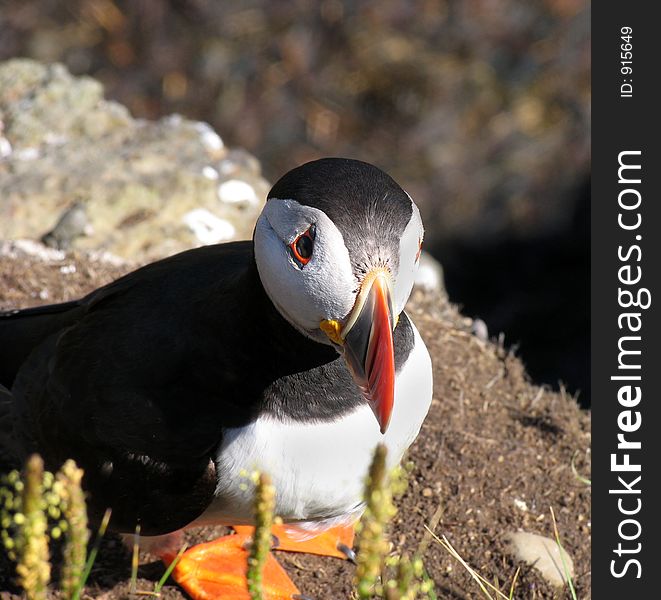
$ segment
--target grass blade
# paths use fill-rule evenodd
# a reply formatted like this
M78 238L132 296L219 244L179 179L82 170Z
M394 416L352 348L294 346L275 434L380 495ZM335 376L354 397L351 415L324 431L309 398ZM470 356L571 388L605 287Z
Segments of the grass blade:
M85 566L82 576L72 596L72 600L80 600L81 593L86 583L99 550L102 539L105 534L111 515L111 510L109 507L105 512L98 530L96 538L87 560Z
M488 592L486 585L497 594L501 598L504 600L511 600L508 597L471 567L456 550L445 536L442 536L442 539L435 534L425 525L424 526L438 543L465 568L478 585L486 597L490 600L494 600L493 596Z
M591 486L591 480L579 474L576 468L575 463L575 459L579 451L577 449L572 456L570 464L571 465L571 469L576 479L589 486Z
M509 600L513 600L514 596L514 592L518 576L520 572L521 568L522 567L518 567L514 575L510 589L509 596Z
M136 592L139 561L139 546L141 526L137 524L134 532L132 556L131 567L131 576L130 580L129 593L133 594Z
M562 564L566 582L568 586L573 600L577 600L576 592L574 588L573 581L565 560L565 551L561 543L556 520L553 508L550 506L550 510L552 518L554 533L557 546L558 546Z
M154 594L159 595L161 590L170 576L172 572L188 547L188 544L184 544L180 549L177 554L174 560L170 564L159 581L154 588Z

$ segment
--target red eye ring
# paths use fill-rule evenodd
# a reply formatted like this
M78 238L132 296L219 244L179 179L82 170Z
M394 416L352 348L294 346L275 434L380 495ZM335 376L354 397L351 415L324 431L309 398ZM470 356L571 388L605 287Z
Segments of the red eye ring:
M315 231L313 224L307 231L297 237L289 246L289 247L294 259L302 266L307 265L311 259L313 255Z

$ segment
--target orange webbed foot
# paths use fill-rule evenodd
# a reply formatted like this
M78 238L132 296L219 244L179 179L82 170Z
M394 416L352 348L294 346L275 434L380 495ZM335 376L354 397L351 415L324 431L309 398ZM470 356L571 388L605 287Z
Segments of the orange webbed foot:
M221 598L225 600L250 600L246 578L251 536L244 533L225 536L210 542L197 545L185 551L172 572L173 578L187 593L194 600L209 600ZM269 552L262 576L263 597L267 600L291 600L300 596L298 590L286 573ZM166 563L172 562L174 555L161 556Z
M340 526L331 528L310 539L298 539L298 535L285 525L273 525L272 534L274 538L273 550L280 550L313 554L324 556L330 556L349 560L355 563L355 554L353 550L354 534L354 526ZM250 526L234 526L235 531L239 534L251 536L254 528Z

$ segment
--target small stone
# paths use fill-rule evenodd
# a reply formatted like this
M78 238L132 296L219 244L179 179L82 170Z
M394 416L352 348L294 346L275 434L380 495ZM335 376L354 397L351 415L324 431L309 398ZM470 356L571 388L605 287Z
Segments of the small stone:
M16 257L27 256L34 257L47 262L63 261L66 255L63 251L47 247L39 242L27 239L16 239L3 242L1 247L0 254Z
M431 497L433 494L433 492L431 488L427 487L422 490L422 495L425 497Z
M70 248L74 240L93 231L89 222L84 205L78 202L76 202L63 213L52 230L46 234L41 239L42 243L49 247L64 250Z
M208 123L204 122L195 122L195 128L198 132L203 145L210 153L215 154L220 152L224 148L224 144L221 138Z
M234 179L221 183L218 188L218 196L221 202L229 204L240 203L245 203L253 205L257 204L259 200L252 186L246 182Z
M12 147L9 141L4 137L0 136L0 158L4 158L9 157L12 153Z
M205 209L196 209L184 215L184 222L193 232L198 240L204 245L213 244L229 240L233 238L235 234L235 230L231 223L214 215Z
M30 161L35 160L40 157L39 149L34 147L27 147L14 152L14 158L21 161Z
M555 540L536 534L521 531L507 534L505 539L510 545L512 554L518 559L536 568L549 583L555 586L564 586L567 581L559 546ZM564 551L564 562L569 576L573 578L574 574L573 559Z
M216 169L208 165L203 168L202 173L205 178L211 180L216 180L219 178L219 174L217 170Z
M488 328L486 323L482 319L476 318L473 322L471 326L471 332L479 339L484 342L488 341Z
M181 114L175 113L167 116L163 119L164 124L170 127L175 128L180 127L184 120Z
M445 289L443 271L441 264L424 250L420 257L418 269L416 273L414 282L415 286L423 289L428 292L436 292L443 293Z
M528 512L528 507L525 501L521 500L522 499L515 498L513 502L514 502L515 507L524 512Z

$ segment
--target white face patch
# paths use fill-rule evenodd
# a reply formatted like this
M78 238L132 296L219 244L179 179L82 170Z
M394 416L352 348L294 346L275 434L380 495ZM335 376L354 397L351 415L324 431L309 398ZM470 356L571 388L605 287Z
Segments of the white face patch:
M318 209L302 205L293 200L272 198L267 203L257 222L254 237L255 257L261 281L268 295L281 314L298 330L318 341L329 344L329 340L319 328L320 321L327 319L341 320L349 313L354 304L356 284L349 256L342 234L324 212ZM301 267L293 258L289 246L300 235L307 231L314 224L316 231L312 255L308 263Z
M397 315L402 312L411 293L418 267L418 253L424 234L424 230L419 209L410 197L412 206L412 215L400 239L399 254L399 264L397 272L394 276L394 288L393 309Z

